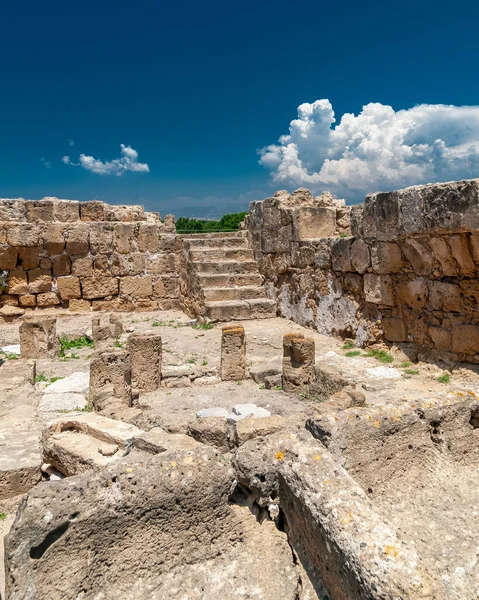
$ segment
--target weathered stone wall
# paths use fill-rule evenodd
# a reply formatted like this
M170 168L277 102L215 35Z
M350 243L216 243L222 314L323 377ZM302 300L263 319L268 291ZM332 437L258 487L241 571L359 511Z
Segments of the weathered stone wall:
M345 230L334 229L332 216L323 217L309 207L315 217L307 217L306 209L294 202L295 192L288 200L284 193L251 205L248 223L250 236L261 271L267 281L270 296L277 299L280 314L323 333L354 337L358 346L383 338L387 341L410 344L421 353L449 359L479 362L479 282L477 276L479 265L479 180L465 181L414 187L390 193L378 193L367 196L364 204L351 208L351 236L345 236ZM308 237L299 226L301 213L311 220L309 228L320 233L317 238ZM323 228L317 223L313 228L311 223L322 218L329 224ZM303 189L300 196L312 202Z
M172 217L167 217L162 223L158 214L145 212L142 206L111 206L99 201L82 202L45 198L39 201L16 199L0 199L0 274L4 283L0 292L0 306L7 304L32 309L37 307L62 306L74 311L89 310L150 310L179 307L179 287L178 280L180 247Z

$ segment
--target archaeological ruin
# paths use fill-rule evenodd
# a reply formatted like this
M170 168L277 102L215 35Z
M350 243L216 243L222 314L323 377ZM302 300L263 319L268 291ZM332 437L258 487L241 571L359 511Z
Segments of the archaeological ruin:
M141 206L114 206L98 201L0 199L0 203L0 568L0 600L476 600L479 596L479 470L479 179L421 186L367 196L364 203L350 206L326 193L316 197L303 188L254 202L238 231L200 234L177 232L174 218L144 211Z

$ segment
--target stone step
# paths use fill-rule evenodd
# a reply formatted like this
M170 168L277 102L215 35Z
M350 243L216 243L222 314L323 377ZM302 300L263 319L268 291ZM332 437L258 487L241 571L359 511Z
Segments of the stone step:
M242 287L212 287L204 289L204 296L206 301L240 300L246 300L264 298L266 297L265 288L258 286L244 286Z
M204 261L202 262L195 262L195 267L199 273L220 274L233 274L254 273L258 273L258 267L256 261L245 261L241 262L233 261L220 261L214 262Z
M263 283L263 277L258 273L248 273L244 274L198 274L199 284L205 290L212 287L220 287L224 288L228 287L261 286Z
M252 250L245 248L195 248L190 250L190 257L193 262L220 261L244 261L253 260L254 256Z
M227 248L248 248L248 240L244 237L232 237L230 238L195 238L197 239L182 238L183 242L191 249L195 249L199 247L205 247L218 248L222 247Z
M259 299L247 300L211 301L205 303L205 312L204 316L215 321L223 321L240 320L262 318L271 318L276 316L276 304L274 300L264 298Z
M183 239L201 239L236 238L244 238L246 234L244 231L234 231L232 232L220 232L198 233L191 233L177 234Z

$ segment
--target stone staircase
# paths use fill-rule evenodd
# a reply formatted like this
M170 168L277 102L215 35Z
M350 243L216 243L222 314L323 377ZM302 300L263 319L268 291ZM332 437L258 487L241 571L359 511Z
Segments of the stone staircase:
M276 316L276 302L268 298L252 251L249 247L245 232L228 232L180 235L186 256L190 287L194 287L193 293L198 298L201 314L195 316L210 320L221 321L267 318Z

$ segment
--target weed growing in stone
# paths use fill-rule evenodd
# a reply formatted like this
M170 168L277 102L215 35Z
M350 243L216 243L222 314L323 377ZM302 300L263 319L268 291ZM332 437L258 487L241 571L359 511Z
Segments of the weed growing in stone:
M354 342L351 340L346 340L342 347L340 347L344 350L348 350L354 348Z
M420 371L418 369L410 368L405 368L404 371L405 374L410 375L418 375Z
M406 368L410 367L411 363L412 362L407 361L403 361L405 362L400 363L399 367L402 368Z
M120 342L119 338L117 338L115 343L115 347L120 348L122 348L124 344Z
M281 391L282 389L282 387L280 386L275 386L273 389L277 391Z
M48 380L46 376L43 372L39 372L34 378L34 383L45 382L49 381Z
M437 380L439 383L443 383L446 384L450 382L451 378L449 374L448 373L444 373L438 377Z
M358 350L356 350L352 351L346 352L345 356L347 357L351 357L360 356L361 354L362 353Z
M186 361L191 364L196 364L196 358L192 357L193 358L190 358Z
M64 336L62 336L59 341L60 345L59 356L61 357L65 357L65 351L72 349L79 349L85 347L93 347L94 345L93 341L90 337L86 336L82 336L79 338L72 340L70 340Z
M384 350L371 350L365 355L368 357L373 357L380 361L382 363L392 363L394 360L393 356L386 351Z
M0 521L2 521L6 519L7 515L6 513L2 512L0 512Z
M204 359L202 362L202 366L206 366L208 363L208 361Z
M18 356L16 354L12 353L8 353L2 352L3 355L6 360L17 360L18 358Z
M265 385L263 384L262 383L259 387L260 390L264 390L265 389Z

